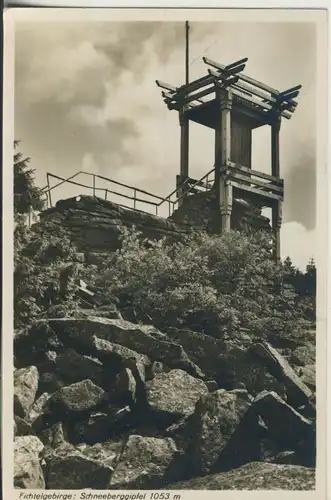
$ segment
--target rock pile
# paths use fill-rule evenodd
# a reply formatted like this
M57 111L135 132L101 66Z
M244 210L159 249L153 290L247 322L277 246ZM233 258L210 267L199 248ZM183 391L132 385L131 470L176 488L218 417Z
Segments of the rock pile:
M194 332L173 330L164 334L151 326L132 323L119 318L115 319L78 314L74 317L41 320L15 337L14 409L15 459L14 484L16 488L47 489L281 489L313 489L315 478L315 416L314 393L314 345L297 346L287 359L268 343L259 343L243 348Z
M179 241L194 228L212 232L219 226L219 209L217 205L214 191L187 196L183 201L183 205L167 218L123 207L113 202L96 197L81 195L76 197L58 201L55 206L40 213L40 221L32 227L42 232L50 232L59 236L66 235L80 251L100 254L115 251L120 245L120 237L124 229L135 227L146 239L157 240L165 237L172 241ZM261 209L242 199L234 198L233 205L231 227L238 230L250 232L254 230L270 230L270 222L268 218L262 215Z
M92 196L81 195L76 197L58 201L55 206L39 213L40 221L33 226L37 230L59 235L65 234L81 252L111 252L120 247L120 237L124 229L134 227L142 234L144 238L156 240L164 237L174 240L180 239L189 229L185 223L176 222L151 214L123 207L113 202Z

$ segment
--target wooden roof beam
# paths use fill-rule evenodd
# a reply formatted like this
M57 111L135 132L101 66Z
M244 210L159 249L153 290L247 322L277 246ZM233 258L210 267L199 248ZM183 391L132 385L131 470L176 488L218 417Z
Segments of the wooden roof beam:
M194 91L199 89L204 86L214 83L215 77L210 75L206 75L194 81L193 81L187 85L184 85L178 88L177 95L179 96L183 96L188 94ZM223 78L223 74L218 74L220 75L217 75L216 79L220 79Z
M254 86L256 86L274 95L274 96L278 96L280 93L280 91L265 84L248 76L241 73L240 78L241 79L247 83L249 83ZM204 56L202 59L203 59L204 63L217 69L222 71L226 70L226 66L222 64L212 60Z
M232 89L234 93L241 97L245 98L242 94L246 94L246 98L248 100L255 104L260 105L262 108L270 110L272 109L272 104L277 104L277 98L273 97L268 97L262 92L258 90L254 89L250 89L250 87L240 82L233 82L234 87ZM287 106L288 111L294 111L294 108L292 108L292 105L289 101L288 108ZM216 76L218 74L214 70L208 69L209 73ZM254 95L263 99L260 101L254 98ZM282 115L287 118L289 116ZM239 75L236 76L240 79Z
M177 88L171 85L166 83L159 80L157 80L155 81L158 87L162 88L171 92L176 92L177 90Z
M271 95L269 97L266 92L260 90L255 88L252 88L244 83L240 81L233 83L235 88L246 94L250 96L254 95L261 98L266 103L275 103L279 102L277 98ZM294 111L297 104L295 101L289 99L288 102L290 106L290 111ZM216 70L208 69L208 73L216 77L219 74ZM241 75L237 75L238 78L241 79Z
M281 92L279 92L279 96L284 96L284 97L295 92L298 92L299 94L299 91L302 87L302 85L298 85L296 86L291 88L285 91Z
M265 102L260 101L253 97L245 95L245 94L238 89L238 90L233 88L232 90L233 94L251 103L260 107L264 110L269 111L273 111L273 107L269 104ZM284 118L290 119L292 115L290 111L286 110L282 110L284 111L281 111L281 116L286 117Z
M241 79L270 93L277 95L280 94L278 90L266 85L259 81L247 76L242 74L240 77ZM204 56L202 59L203 59L204 63L217 69L223 71L226 69L226 66L222 64L212 60Z
M236 74L239 73L245 69L245 64L243 64L238 66L237 66L229 70L228 71L227 67L223 70L219 70L220 72L224 74L225 77L231 76Z
M187 104L191 102L197 101L202 104L204 104L209 101L203 99L201 98L213 92L215 90L214 86L209 88L203 91L196 94L190 95L182 101L179 101L179 99L177 95L169 93L163 92L162 91L162 96L172 101L177 102L178 102L183 105Z
M247 62L248 60L248 58L247 57L239 60L226 66L225 71L228 71L235 68L240 65L242 65Z

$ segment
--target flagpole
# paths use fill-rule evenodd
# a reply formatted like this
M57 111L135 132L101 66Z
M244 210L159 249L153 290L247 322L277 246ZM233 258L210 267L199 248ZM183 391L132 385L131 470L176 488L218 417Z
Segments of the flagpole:
M186 41L185 66L185 80L186 86L189 82L189 29L190 31L189 21L186 21L185 26L185 37Z

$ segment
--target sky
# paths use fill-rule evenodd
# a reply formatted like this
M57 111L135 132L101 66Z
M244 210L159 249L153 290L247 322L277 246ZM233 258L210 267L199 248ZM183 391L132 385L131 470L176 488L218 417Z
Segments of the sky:
M166 22L17 22L15 38L15 138L20 139L22 153L31 158L31 165L35 170L37 184L41 187L46 184L46 171L66 178L81 170L102 175L165 197L175 188L175 175L179 173L179 149L180 131L177 112L168 110L155 83L156 78L176 86L184 84L185 72L184 66L185 48L184 23ZM245 73L280 90L302 84L298 107L291 120L282 120L280 139L280 170L285 182L285 195L281 236L281 252L283 257L289 255L298 267L304 268L310 257L315 255L316 229L316 124L315 108L316 90L316 36L314 23L192 22L190 33L190 80L206 75L206 67L201 58L205 55L225 65L248 56ZM214 152L214 131L193 123L190 128L190 176L199 178L212 168ZM253 132L252 168L270 173L270 128L266 126ZM53 191L53 202L60 198L88 193L83 188L65 186ZM88 175L81 178L90 185Z

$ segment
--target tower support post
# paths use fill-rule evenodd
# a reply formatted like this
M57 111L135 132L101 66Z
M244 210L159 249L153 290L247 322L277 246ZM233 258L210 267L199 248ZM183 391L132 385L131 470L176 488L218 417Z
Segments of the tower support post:
M271 126L271 165L272 175L279 178L280 176L279 148L279 136L281 121L280 117L278 117ZM274 251L274 257L276 261L280 261L280 232L282 221L282 201L276 201L272 208L272 227L274 235L275 240Z
M230 231L231 227L232 197L233 188L230 182L227 180L226 171L227 164L230 159L231 143L231 120L232 98L232 94L230 90L226 90L216 87L216 91L217 115L218 119L215 130L215 184L217 205L220 210L220 230L225 232Z
M187 114L185 114L185 107L179 112L179 120L181 133L180 136L180 174L177 178L177 196L180 197L184 193L185 189L185 185L183 185L189 175L189 120ZM179 206L182 206L183 198L178 203Z
M279 262L281 257L280 250L280 231L282 223L282 202L277 200L275 204L272 209L272 226L275 240L274 249L274 259Z

